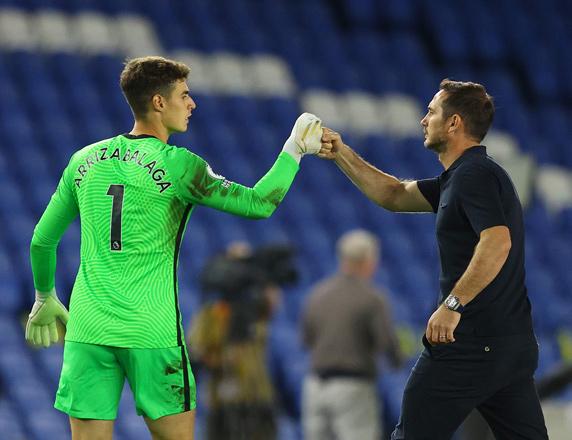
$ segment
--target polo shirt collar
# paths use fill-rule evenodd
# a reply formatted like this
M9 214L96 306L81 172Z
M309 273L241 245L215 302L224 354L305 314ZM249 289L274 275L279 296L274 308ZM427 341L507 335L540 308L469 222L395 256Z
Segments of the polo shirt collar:
M485 156L487 153L486 147L482 145L477 145L469 148L464 151L462 155L455 160L447 170L450 171L457 167L462 163L468 160L477 155L481 156Z

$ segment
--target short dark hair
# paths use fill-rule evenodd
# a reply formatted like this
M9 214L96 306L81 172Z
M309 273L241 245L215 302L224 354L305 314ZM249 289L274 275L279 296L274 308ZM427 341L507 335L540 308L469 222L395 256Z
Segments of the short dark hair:
M160 94L167 97L170 93L172 88L177 81L186 80L191 69L183 63L158 56L148 56L146 57L134 58L126 61L125 66L120 76L120 86L130 106L135 117L142 116L148 111L148 107L151 99L155 94Z
M486 135L492 123L495 110L493 99L486 91L485 87L479 83L455 81L448 79L444 79L440 84L440 90L443 90L446 94L442 102L443 114L445 119L455 114L459 114L464 121L467 132L470 136L475 138L480 142Z

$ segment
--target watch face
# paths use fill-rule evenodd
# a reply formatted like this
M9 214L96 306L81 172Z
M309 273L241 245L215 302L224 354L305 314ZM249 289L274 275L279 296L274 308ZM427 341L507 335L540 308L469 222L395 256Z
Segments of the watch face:
M458 303L458 302L455 297L453 297L449 296L446 300L445 302L447 307L453 309L457 307Z

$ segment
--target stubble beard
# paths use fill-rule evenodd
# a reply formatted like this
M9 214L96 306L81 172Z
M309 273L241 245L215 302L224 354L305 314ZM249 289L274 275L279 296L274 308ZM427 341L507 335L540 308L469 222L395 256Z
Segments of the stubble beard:
M447 142L445 138L441 136L437 138L430 141L428 138L425 142L425 147L429 150L434 152L438 154L441 154L447 151Z

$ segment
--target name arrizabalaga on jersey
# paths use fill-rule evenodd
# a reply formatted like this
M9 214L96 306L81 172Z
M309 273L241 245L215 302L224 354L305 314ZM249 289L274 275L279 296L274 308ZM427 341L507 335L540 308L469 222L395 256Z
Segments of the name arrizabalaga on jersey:
M79 188L84 177L87 173L89 169L97 163L102 161L115 159L126 162L132 162L141 167L148 170L147 172L154 181L156 185L160 188L159 192L161 193L171 186L173 183L162 180L167 172L161 168L156 168L157 161L153 160L146 163L144 159L147 153L140 154L139 150L135 150L132 154L128 148L122 158L118 147L109 156L108 147L103 147L86 157L85 162L78 166L77 171L81 177L75 177L74 181L78 188Z

